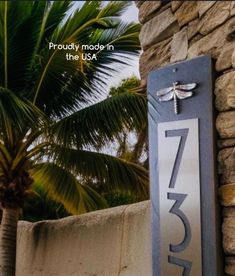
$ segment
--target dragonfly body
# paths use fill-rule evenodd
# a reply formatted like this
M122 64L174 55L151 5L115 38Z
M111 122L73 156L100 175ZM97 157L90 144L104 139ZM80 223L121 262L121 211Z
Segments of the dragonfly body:
M178 99L182 100L191 97L193 94L193 92L189 90L193 90L197 85L196 83L186 84L178 84L178 82L174 82L173 85L173 86L159 90L158 92L157 90L157 95L158 99L160 102L174 100L174 110L175 114L178 114L179 112L178 103Z

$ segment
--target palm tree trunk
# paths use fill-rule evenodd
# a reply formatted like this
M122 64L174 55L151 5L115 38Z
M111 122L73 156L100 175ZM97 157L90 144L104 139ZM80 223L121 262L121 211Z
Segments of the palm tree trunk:
M0 237L0 275L3 276L15 276L15 272L16 252L16 242L17 228L17 224L19 216L19 209L15 208L16 209L10 208L4 208L3 210L1 226Z

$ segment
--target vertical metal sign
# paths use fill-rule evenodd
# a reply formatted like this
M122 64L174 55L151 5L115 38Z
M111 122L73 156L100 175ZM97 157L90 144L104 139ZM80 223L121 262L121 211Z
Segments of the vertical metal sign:
M218 223L218 212L216 200L216 180L214 140L212 62L210 56L203 56L192 60L179 63L151 72L148 81L150 161L151 194L152 210L152 226L153 276L217 276L222 275L221 268L220 246L219 237L220 227Z

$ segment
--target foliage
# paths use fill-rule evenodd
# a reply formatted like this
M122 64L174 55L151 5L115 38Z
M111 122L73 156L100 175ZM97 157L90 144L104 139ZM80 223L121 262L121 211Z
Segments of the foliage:
M112 207L134 203L136 202L135 198L130 194L124 193L109 193L111 194L104 195L104 196L107 201L109 206Z
M143 117L139 119L142 123L140 127L134 129L130 134L130 128L124 128L118 135L116 139L118 144L117 152L117 156L118 156L126 160L146 166L148 162L147 157L147 114L141 114ZM145 94L145 91L141 86L140 80L135 76L131 76L133 77L127 78L122 80L118 86L111 87L109 95L111 96L122 95L126 93L132 93L137 91L140 93ZM144 108L142 107L136 106L138 108ZM143 160L143 155L145 157ZM146 108L143 109L146 111Z
M50 198L48 198L44 191L41 187L33 187L33 193L27 197L24 203L23 213L22 215L22 219L27 221L34 222L42 220L57 219L62 218L69 215L69 214L65 209L62 204L59 203L55 201Z
M134 89L139 87L141 84L140 80L135 76L133 75L132 77L126 78L122 80L121 81L119 85L111 87L110 90L109 95L112 96L121 95L119 94L127 93Z
M99 98L103 93L107 78L115 72L115 63L127 64L130 55L137 55L140 49L138 37L140 25L123 23L120 16L129 5L127 1L111 1L103 9L100 1L86 1L70 17L65 16L72 6L72 1L0 1L0 58L2 62L0 68L0 197L2 208L15 208L22 207L24 199L29 193L32 185L58 202L62 203L68 212L77 214L107 206L107 202L93 189L91 183L102 182L109 190L117 186L122 190L128 190L142 198L146 198L148 193L148 173L142 167L124 160L97 152L104 143L112 141L124 127L132 129L141 128L145 123L143 119L146 113L145 96L139 92L132 93L126 92L99 102ZM50 41L56 44L74 43L79 44L113 44L115 51L104 50L96 52L98 60L65 61L65 51L49 50L47 45Z

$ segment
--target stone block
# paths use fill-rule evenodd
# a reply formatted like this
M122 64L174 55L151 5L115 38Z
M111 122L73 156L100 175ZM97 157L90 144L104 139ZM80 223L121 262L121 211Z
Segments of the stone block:
M222 112L217 116L216 123L216 127L219 134L222 139L233 138L235 138L235 119L234 121L235 115L235 111L229 111L227 112Z
M189 22L187 30L188 30L188 38L189 40L196 35L198 31L197 28L198 30L199 19L196 19L194 20L190 22Z
M227 111L235 108L235 71L231 71L231 72L225 74L216 79L215 86L215 94L216 96L215 103L217 110L222 111ZM225 114L221 116L223 117L224 116L229 116ZM232 120L232 117L229 119Z
M235 217L225 217L222 225L223 241L223 246L225 254L231 255L229 254L235 254Z
M227 41L235 41L235 21L233 21L229 24L226 38Z
M222 216L225 218L235 218L235 207L225 207L227 208L223 208Z
M172 11L175 12L183 3L183 1L171 1L171 3Z
M167 1L169 0L164 1L165 0L161 1L162 4L160 8L157 10L156 15L160 14L164 11L168 9L171 9L171 2Z
M230 5L231 7L230 1L219 1L209 9L201 19L200 22L198 29L199 32L204 35L208 34L210 32L220 25L224 23L230 16Z
M199 17L201 17L217 2L215 1L197 1L198 11L199 13Z
M140 39L142 46L144 50L158 42L162 41L171 36L175 33L179 31L179 27L176 19L173 15L171 11L171 9L168 9L163 12L152 19L145 24L144 24L140 33Z
M142 24L146 22L152 18L154 18L153 17L158 9L161 7L162 3L161 1L146 1L140 6L139 11L139 20Z
M189 42L189 48L193 47L191 46L193 45L198 41L204 37L200 34L198 32Z
M230 138L232 139L221 139L217 141L217 145L219 149L231 147L235 147L235 138Z
M228 184L220 186L219 190L220 202L222 205L227 207L230 206L235 206L235 183L231 183L233 184Z
M141 5L146 1L143 0L141 1L134 1L136 6L139 8L141 7Z
M200 55L206 54L210 54L213 58L217 59L221 53L224 48L227 47L227 44L231 43L226 40L226 37L229 31L228 29L230 24L235 24L235 19L234 17L230 19L226 22L226 23L216 29L209 34L202 38L196 42L189 48L188 53L188 58L191 58L196 57Z
M219 168L218 166L218 171L220 175L220 180L221 184L226 184L235 183L235 148L227 148L219 151L218 158L218 162Z
M174 34L171 46L171 57L170 62L174 62L181 61L185 59L186 59L188 50L188 43L187 28L184 28L179 32L175 34Z
M218 58L216 62L216 67L215 67L218 72L228 69L232 67L232 60L233 52L235 47L235 43L233 42L229 43L226 43L224 48L223 48L221 53Z
M235 49L233 49L232 58L231 62L232 60L232 65L234 69L235 67Z
M181 27L198 17L198 10L196 1L183 1L183 3L178 9L175 13L175 17L176 16L179 23L180 28Z
M226 256L225 259L225 272L227 276L234 276L235 274L235 256Z
M234 16L235 14L235 1L231 1L230 14L230 16Z
M146 79L149 72L154 69L160 67L169 63L170 62L171 52L171 43L172 39L170 38L169 38L151 47L147 50L143 52L143 53L140 57L140 74L142 79Z

